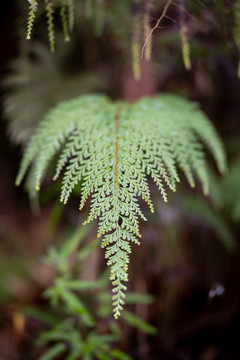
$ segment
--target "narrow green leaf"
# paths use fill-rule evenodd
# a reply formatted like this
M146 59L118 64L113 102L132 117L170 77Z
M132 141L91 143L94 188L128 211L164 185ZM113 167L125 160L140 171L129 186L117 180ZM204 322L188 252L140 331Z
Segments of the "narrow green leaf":
M55 345L54 345L41 356L40 356L39 360L51 360L56 358L66 350L66 348L64 344L59 343Z
M153 335L157 333L157 329L148 323L140 319L139 317L128 311L124 310L123 314L122 315L125 321L131 326L135 327L143 332L148 334Z
M111 351L111 355L115 358L113 359L126 360L133 360L133 358L128 355L120 350L118 349L114 349L112 350Z
M142 294L133 292L128 292L127 294L126 303L129 304L152 304L154 301L154 297L150 295L146 294Z

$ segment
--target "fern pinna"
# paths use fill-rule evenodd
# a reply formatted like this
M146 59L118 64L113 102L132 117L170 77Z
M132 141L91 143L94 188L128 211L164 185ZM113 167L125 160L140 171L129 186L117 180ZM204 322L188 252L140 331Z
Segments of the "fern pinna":
M132 242L139 244L139 218L146 220L145 216L139 206L138 197L142 198L153 212L153 205L151 201L147 177L151 177L157 185L164 201L167 201L166 186L175 191L179 178L177 166L182 170L191 186L195 185L195 176L202 184L204 193L208 194L208 175L206 162L202 147L203 142L213 155L221 172L225 171L225 157L222 145L212 125L196 105L178 96L172 95L161 95L151 98L145 98L134 104L123 102L112 103L104 95L89 95L59 104L56 108L49 112L33 136L28 145L20 167L16 182L18 186L32 163L32 167L28 177L28 183L38 191L50 161L59 152L54 179L57 179L64 168L64 172L61 193L61 202L66 203L75 185L81 181L81 198L80 209L82 209L88 197L92 195L90 212L85 224L98 217L99 221L98 237L102 236L102 247L106 248L106 257L111 269L111 279L113 286L113 302L115 318L119 316L123 306L126 287L124 283L128 280L128 265Z

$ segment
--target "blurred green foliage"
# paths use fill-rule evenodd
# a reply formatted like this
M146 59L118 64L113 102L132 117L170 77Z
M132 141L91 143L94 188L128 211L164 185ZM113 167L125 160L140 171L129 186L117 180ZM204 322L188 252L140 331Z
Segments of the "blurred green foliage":
M51 325L50 329L42 332L39 339L39 345L49 344L48 348L40 358L42 360L54 359L61 353L66 354L68 359L76 360L80 358L85 360L96 359L116 359L127 360L132 358L114 346L121 334L119 325L112 320L111 296L108 291L108 278L109 274L105 272L98 280L83 280L79 277L81 268L83 262L98 246L98 241L91 240L91 243L85 243L85 238L90 229L90 226L77 229L72 235L65 239L59 247L51 246L45 259L45 262L54 269L57 275L53 285L46 290L44 295L50 302L54 309L55 315L51 314L50 323L47 315L42 316L42 311L37 311L27 308L24 313L35 317L47 324ZM157 331L155 328L132 313L128 311L124 311L123 317L126 323L148 334L153 334ZM132 304L138 303L147 304L152 303L153 298L148 295L133 293L129 293L129 302ZM100 329L104 329L104 334Z

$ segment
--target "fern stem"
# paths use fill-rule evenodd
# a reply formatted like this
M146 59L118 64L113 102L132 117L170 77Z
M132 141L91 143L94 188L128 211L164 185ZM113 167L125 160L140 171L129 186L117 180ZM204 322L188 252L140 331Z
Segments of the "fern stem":
M119 137L118 133L119 129L119 112L117 112L115 119L115 178L116 192L118 188L118 174L117 170L118 162L118 141Z
M118 223L119 219L118 198L118 144L119 134L118 136L119 128L119 110L116 114L115 119L115 214L117 214L116 227L117 248L119 248L118 242L119 238L119 225ZM114 316L117 320L120 314L119 292L118 290L117 298L115 304L114 312ZM117 289L120 285L120 275L118 271L117 276L117 280L118 284L117 285ZM119 263L119 257L117 253L117 266L118 270L121 267Z

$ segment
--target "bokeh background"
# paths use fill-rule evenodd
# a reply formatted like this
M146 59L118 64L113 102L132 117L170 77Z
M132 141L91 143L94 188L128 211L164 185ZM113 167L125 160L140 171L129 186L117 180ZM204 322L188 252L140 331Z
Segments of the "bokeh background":
M183 65L178 20L180 9L177 4L173 5L152 38L152 58L150 62L140 61L142 77L138 82L133 77L131 53L133 19L140 7L130 1L106 1L91 15L84 13L84 1L76 7L76 23L69 42L64 42L59 18L55 19L56 49L54 55L49 51L45 15L38 11L31 41L25 41L28 5L26 1L1 1L0 22L0 74L1 78L0 99L0 149L0 317L0 360L37 359L51 346L51 342L38 344L37 340L42 332L50 329L62 316L61 307L53 309L43 293L52 285L56 276L56 270L44 260L49 249L75 234L86 213L79 215L77 209L79 198L78 192L63 210L58 200L59 184L53 185L50 179L45 182L38 200L30 200L24 188L15 188L14 183L24 145L46 112L60 101L70 99L81 94L103 92L112 98L133 101L143 96L164 92L176 93L198 102L214 124L225 145L229 168L228 173L221 179L214 166L210 169L211 193L209 197L204 196L200 188L190 189L184 178L177 193L169 196L169 203L163 204L155 187L151 183L155 213L146 224L141 224L142 242L140 247L135 246L131 257L129 291L150 295L141 301L132 301L126 306L137 318L118 320L119 335L115 345L134 359L225 360L240 359L240 268L239 263L240 205L240 81L237 76L238 51L233 39L232 1L189 1L186 20L191 47L192 70L186 71ZM95 247L82 262L76 277L95 282L105 269L104 254L99 247ZM94 329L99 332L109 331L108 326L114 324L111 313L102 311L102 318L97 315ZM96 243L96 226L92 225L82 236L87 244ZM151 15L151 25L161 14L164 2L160 1ZM94 291L84 295L86 302L90 304ZM99 293L111 292L106 285ZM64 354L55 358L66 359ZM139 317L145 324L136 322ZM96 311L94 302L92 312ZM71 265L66 271L72 271Z

